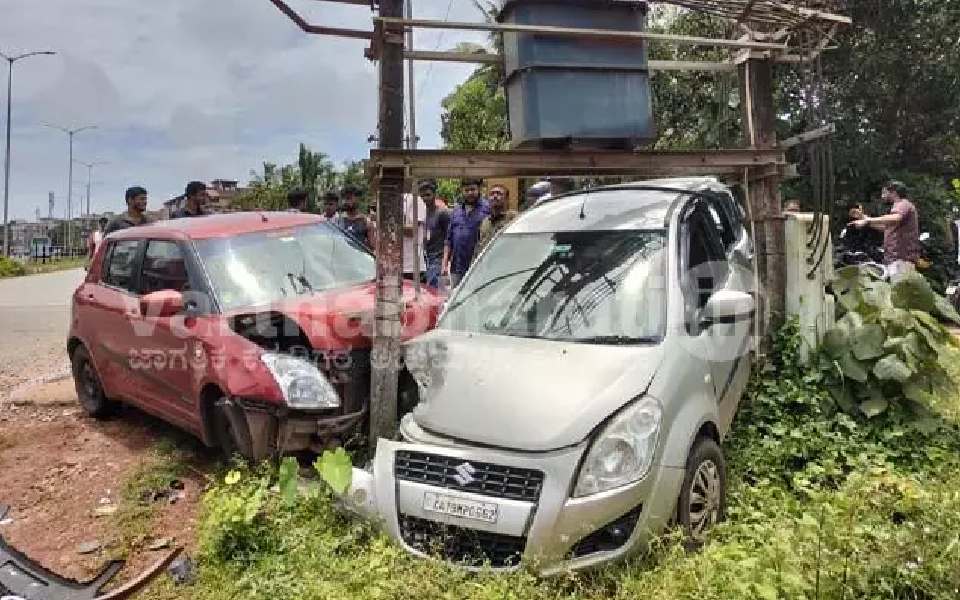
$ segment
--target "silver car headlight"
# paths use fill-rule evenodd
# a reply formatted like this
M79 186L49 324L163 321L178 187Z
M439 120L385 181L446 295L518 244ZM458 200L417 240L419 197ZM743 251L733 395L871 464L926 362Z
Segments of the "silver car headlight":
M620 487L642 479L649 471L657 445L662 418L662 408L657 400L649 397L644 397L616 415L604 428L594 440L582 465L573 496L580 497Z
M261 355L261 360L273 376L281 390L285 401L289 407L300 409L321 409L340 408L341 401L334 387L315 365L302 358L278 353L267 352Z

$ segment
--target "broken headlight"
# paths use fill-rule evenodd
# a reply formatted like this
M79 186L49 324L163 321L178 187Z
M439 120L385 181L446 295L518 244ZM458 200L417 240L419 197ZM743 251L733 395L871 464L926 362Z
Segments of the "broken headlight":
M650 469L658 440L662 417L662 409L658 401L649 397L644 397L623 410L609 421L594 440L581 467L574 495L580 497L605 491L632 483L644 477Z
M261 355L261 360L273 376L281 390L285 401L289 407L300 409L327 409L340 407L341 401L333 386L314 364L302 358L288 355L268 352Z

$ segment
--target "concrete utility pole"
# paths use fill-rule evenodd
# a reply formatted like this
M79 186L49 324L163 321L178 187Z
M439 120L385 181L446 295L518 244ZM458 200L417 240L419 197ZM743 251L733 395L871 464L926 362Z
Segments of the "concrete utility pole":
M378 265L371 382L370 423L370 443L373 448L381 437L389 438L395 434L398 415L398 377L401 357L400 336L401 331L403 240L403 188L405 172L403 168L386 168L373 176L379 178L377 203L378 231L377 243ZM403 55L404 43L403 30L394 26L385 26L379 73L379 145L381 149L402 149L404 141L404 72ZM403 0L380 0L380 13L382 17L403 17Z
M774 331L783 323L785 316L785 276L786 272L784 226L780 188L781 177L775 172L749 183L756 224L756 260L760 261L759 268L763 285L763 320L769 328L764 334ZM740 92L746 145L753 149L772 149L777 147L776 130L776 118L773 91L772 59L756 53L744 52L739 65Z
M86 185L86 208L85 215L91 215L91 197L92 177L93 169L97 166L107 165L109 163L105 161L96 161L89 163L79 160L74 161L88 168L88 181Z
M77 133L98 128L94 125L91 125L73 129L70 129L55 125L45 124L48 127L59 130L67 134L69 138L68 194L66 212L66 246L65 250L69 253L72 249L72 228L71 226L72 212L73 164L74 164L73 151L73 145L74 137Z
M0 51L0 56L8 62L8 77L6 123L5 159L4 186L3 229L3 256L9 256L9 223L8 219L9 207L9 192L11 161L11 134L12 112L12 80L14 63L25 58L41 55L55 55L52 51L28 52L17 56L8 56Z

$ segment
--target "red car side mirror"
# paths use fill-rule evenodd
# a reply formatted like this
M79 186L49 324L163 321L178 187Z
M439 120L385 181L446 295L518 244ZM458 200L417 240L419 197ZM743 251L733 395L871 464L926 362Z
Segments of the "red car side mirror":
M184 311L184 300L181 292L173 290L161 290L143 296L140 300L140 308L142 316L161 318L174 316Z

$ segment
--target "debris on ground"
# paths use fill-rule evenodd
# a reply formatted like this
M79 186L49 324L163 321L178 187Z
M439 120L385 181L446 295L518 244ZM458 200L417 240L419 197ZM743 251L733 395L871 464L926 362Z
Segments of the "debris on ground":
M102 543L96 540L93 540L84 542L78 545L77 553L82 555L91 554L98 551L102 548Z
M170 564L168 568L168 572L176 585L187 585L192 584L195 580L195 563L189 556L181 556Z

